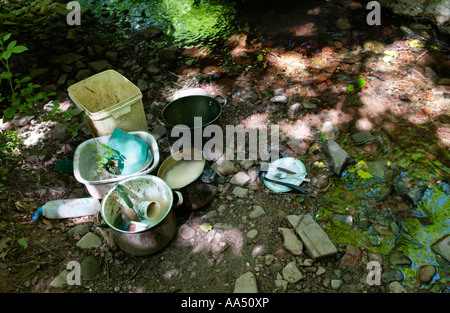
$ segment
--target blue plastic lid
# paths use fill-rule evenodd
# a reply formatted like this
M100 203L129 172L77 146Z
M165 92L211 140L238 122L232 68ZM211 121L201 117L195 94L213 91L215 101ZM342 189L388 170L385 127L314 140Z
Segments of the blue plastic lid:
M32 220L35 221L42 215L43 209L42 207L38 207L37 211L36 212L32 217Z

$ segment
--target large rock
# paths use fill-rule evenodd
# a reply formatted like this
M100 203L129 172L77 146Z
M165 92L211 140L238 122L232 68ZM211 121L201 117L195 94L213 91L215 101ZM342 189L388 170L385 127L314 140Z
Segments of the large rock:
M448 234L447 234L432 245L433 252L434 251L440 255L449 262L450 262L450 235Z
M339 176L340 176L347 166L353 162L352 158L350 157L348 153L344 150L333 140L328 140L327 143L327 153L332 163L333 169L332 169L335 174Z
M257 286L256 279L253 273L249 271L237 278L235 282L234 293L257 293L258 291Z
M313 259L317 259L333 255L337 253L337 249L336 248L322 228L313 220L312 216L308 214L309 215L305 215L296 228L296 231L304 245L308 253Z
M410 16L421 19L426 19L436 24L442 32L450 33L450 2L447 0L394 0L396 1L388 0L380 0L381 7L392 9L395 14Z

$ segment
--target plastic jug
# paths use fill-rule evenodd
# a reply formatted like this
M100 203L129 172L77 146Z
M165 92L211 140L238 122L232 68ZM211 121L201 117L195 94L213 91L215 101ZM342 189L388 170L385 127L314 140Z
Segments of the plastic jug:
M92 215L98 213L101 209L101 205L100 201L94 198L80 198L76 199L67 199L53 200L48 202L43 206L38 208L36 213L33 215L32 220L36 221L41 215L49 219L62 219L66 218L79 217L88 215Z

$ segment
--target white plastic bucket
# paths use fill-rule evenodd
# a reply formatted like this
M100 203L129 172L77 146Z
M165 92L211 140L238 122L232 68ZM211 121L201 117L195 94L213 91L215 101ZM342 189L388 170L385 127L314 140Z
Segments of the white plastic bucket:
M94 136L103 136L110 135L116 127L128 132L135 131L147 131L148 128L142 101L142 94L139 88L119 73L113 70L108 70L92 76L73 85L68 88L69 96L79 109L84 111L86 114L87 123Z

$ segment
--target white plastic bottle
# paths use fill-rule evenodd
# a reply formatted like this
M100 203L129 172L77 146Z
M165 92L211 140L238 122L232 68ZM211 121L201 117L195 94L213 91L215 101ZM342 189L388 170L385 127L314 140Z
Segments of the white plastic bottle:
M32 219L35 221L39 218L40 214L49 219L59 219L77 217L96 214L100 211L101 207L100 201L94 198L80 198L76 199L69 199L53 200L48 202L43 206L38 208L37 212L33 215Z

